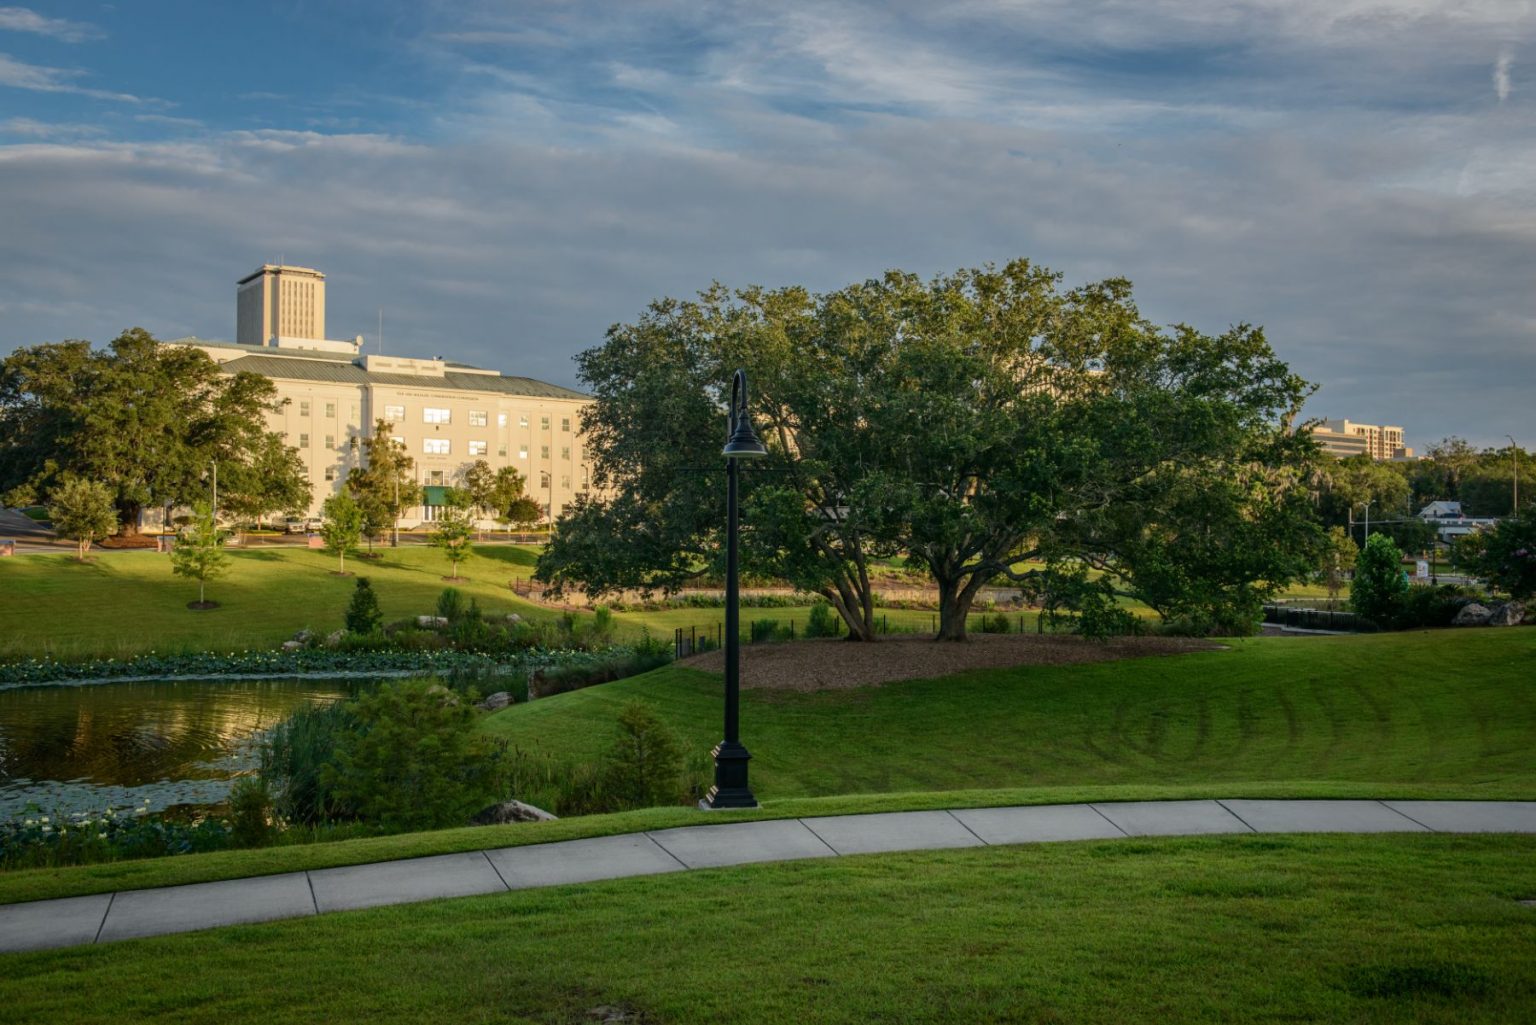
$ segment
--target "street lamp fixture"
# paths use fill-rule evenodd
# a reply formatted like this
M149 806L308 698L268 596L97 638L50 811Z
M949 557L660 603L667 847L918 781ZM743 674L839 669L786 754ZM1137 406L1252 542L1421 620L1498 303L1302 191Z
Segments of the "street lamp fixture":
M733 378L731 402L728 415L728 438L722 454L727 463L727 559L725 631L725 690L724 739L711 751L715 764L715 783L699 805L706 810L745 808L757 808L758 804L748 785L749 752L739 741L739 561L738 538L739 516L739 465L742 460L760 458L768 453L752 427L748 410L748 390L745 370L737 369Z

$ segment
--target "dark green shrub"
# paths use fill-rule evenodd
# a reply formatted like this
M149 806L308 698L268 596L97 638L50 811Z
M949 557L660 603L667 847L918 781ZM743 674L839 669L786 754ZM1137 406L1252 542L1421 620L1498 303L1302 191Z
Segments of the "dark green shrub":
M618 718L618 735L604 758L602 773L608 797L614 803L613 811L679 803L684 794L682 753L676 735L648 704L635 700L624 706Z
M1350 604L1353 611L1380 627L1389 628L1398 622L1410 585L1401 565L1402 553L1386 534L1372 534L1357 558L1355 573L1351 591Z
M271 796L274 808L281 817L292 822L310 824L357 816L357 806L337 793L334 786L324 776L325 769L332 763L340 744L354 737L360 726L349 703L339 702L304 706L273 730L263 745L260 762L259 777Z
M581 765L563 772L553 802L557 813L563 816L593 814L680 803L688 797L689 784L685 778L683 752L675 734L646 703L636 701L626 704L619 714L615 739L597 765Z
M829 603L819 602L810 607L805 633L806 638L841 637L844 633L844 625Z
M1462 589L1453 585L1434 586L1411 586L1404 594L1399 604L1393 626L1398 629L1430 628L1450 626L1459 611L1470 600Z
M463 823L497 797L505 746L475 732L472 727L476 714L472 705L441 684L418 680L384 685L351 703L359 731L340 737L333 758L321 770L321 781L342 801L355 807L360 816L392 830L426 829Z
M770 642L778 639L781 632L778 621L773 619L763 619L751 622L749 629L750 643L757 643Z
M259 778L245 777L238 780L231 789L229 798L231 841L238 847L252 847L265 846L271 839L275 831L271 818L273 807L272 797L266 785Z
M988 634L1006 634L1009 630L1009 623L1008 616L1004 613L995 613L997 614L984 615L979 619L978 632Z
M356 634L370 634L379 630L383 622L383 616L378 604L377 597L367 577L358 577L356 584L345 618L345 624L348 632Z
M436 615L447 620L450 625L454 624L466 614L466 609L461 591L449 586L441 592L436 604Z

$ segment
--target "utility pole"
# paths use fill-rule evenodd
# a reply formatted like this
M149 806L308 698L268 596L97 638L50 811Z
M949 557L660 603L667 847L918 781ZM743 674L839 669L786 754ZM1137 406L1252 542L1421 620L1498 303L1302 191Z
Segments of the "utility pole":
M1511 442L1511 453L1513 476L1513 492L1512 515L1518 515L1519 511L1518 500L1518 448L1512 435L1505 435Z

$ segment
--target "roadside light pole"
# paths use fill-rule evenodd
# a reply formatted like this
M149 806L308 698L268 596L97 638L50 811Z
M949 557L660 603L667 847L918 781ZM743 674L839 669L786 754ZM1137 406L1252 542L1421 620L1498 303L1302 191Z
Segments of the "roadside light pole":
M724 739L711 751L715 764L715 783L699 806L705 810L759 807L748 785L749 752L739 741L739 561L738 540L739 510L738 489L740 460L765 457L766 449L752 428L748 411L747 377L744 370L738 369L734 374L728 421L728 439L722 453L727 462L727 558L725 632L725 688Z
M1512 515L1518 515L1519 511L1518 500L1518 448L1512 435L1505 435L1511 442L1511 453L1513 476L1513 492Z

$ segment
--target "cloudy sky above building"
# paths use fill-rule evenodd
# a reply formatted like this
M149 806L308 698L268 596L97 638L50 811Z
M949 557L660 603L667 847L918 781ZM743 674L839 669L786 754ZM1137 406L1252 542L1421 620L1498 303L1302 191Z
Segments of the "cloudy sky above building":
M279 258L326 272L329 334L376 342L382 308L385 351L456 358L576 386L573 356L660 295L688 296L712 282L835 288L897 267L928 275L1024 255L1078 282L1125 275L1149 318L1217 331L1239 320L1263 324L1274 347L1320 389L1306 413L1403 425L1416 447L1454 433L1491 446L1508 434L1536 446L1536 39L1533 3L1339 0L1060 0L930 3L489 2L485 0L284 0L240 5L147 0L0 6L0 350L77 336L103 343L131 324L163 336L233 337L235 279Z

